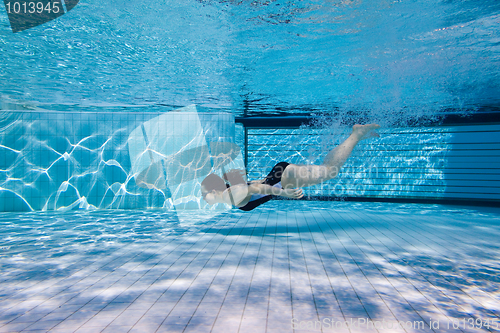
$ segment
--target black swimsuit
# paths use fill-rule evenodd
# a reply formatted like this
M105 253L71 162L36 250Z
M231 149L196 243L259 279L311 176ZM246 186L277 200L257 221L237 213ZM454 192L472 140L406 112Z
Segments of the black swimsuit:
M264 184L272 186L280 182L284 171L289 164L289 163L285 162L281 162L276 164L267 176L262 184ZM244 211L248 211L252 210L258 206L272 199L275 195L267 195L257 199L249 201L245 206L238 208Z

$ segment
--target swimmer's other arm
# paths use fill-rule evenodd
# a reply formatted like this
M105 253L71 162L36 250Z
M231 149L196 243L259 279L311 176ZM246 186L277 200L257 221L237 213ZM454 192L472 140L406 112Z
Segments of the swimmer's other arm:
M231 187L231 192L233 199L235 203L240 203L244 200L249 196L253 194L274 195L287 198L296 199L301 199L304 195L301 189L297 188L284 189L264 184L252 184L247 186L239 186Z
M252 183L252 184L248 186L250 194L258 194L269 195L282 196L284 197L298 199L303 197L303 193L301 189L284 189L272 186L265 184L256 184Z
M237 169L233 169L223 175L223 178L227 181L232 185L242 184L246 184L247 183L245 179L246 178L246 174L244 170ZM250 184L263 184L266 179L267 178L262 178L264 179L249 181Z
M246 184L246 174L244 170L234 169L233 169L228 172L226 172L223 176L223 178L231 184L231 186L241 184Z
M247 199L253 194L271 195L287 197L288 198L299 199L303 197L302 189L283 189L264 184L252 184L247 186L245 185L240 185L232 186L224 192L220 201L231 205L237 205Z

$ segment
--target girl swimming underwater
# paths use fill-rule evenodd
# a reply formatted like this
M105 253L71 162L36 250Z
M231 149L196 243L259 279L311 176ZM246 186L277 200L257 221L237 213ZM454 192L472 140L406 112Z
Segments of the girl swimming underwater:
M266 178L246 183L243 177L244 170L233 170L222 176L232 185L228 186L223 179L214 174L208 175L201 184L202 198L210 205L218 203L225 203L235 206L244 211L249 211L273 198L273 196L281 196L289 198L299 199L303 197L303 193L300 188L316 185L336 177L357 143L365 139L379 136L373 131L381 127L376 124L369 124L365 125L354 125L351 135L341 144L328 153L321 165L301 165L282 162L276 164Z

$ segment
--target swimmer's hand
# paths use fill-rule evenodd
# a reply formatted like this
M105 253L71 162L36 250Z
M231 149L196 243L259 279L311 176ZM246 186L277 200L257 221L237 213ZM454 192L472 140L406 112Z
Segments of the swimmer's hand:
M295 189L285 189L281 190L284 191L279 195L286 197L294 199L299 199L303 197L304 196L303 193L302 189L297 188Z

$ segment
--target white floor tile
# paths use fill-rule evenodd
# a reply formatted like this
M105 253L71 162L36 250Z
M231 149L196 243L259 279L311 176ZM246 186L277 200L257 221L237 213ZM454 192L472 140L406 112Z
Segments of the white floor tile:
M80 243L81 253L68 246L71 257L49 257L50 248L40 252L32 251L30 255L48 265L55 265L53 277L51 271L41 271L39 263L16 265L8 253L0 259L0 265L8 267L0 273L2 290L0 332L48 330L55 332L211 332L292 332L292 319L303 322L304 330L308 321L321 321L326 318L339 322L364 320L381 321L438 321L442 324L448 321L475 318L498 318L500 283L493 278L500 269L500 210L473 208L465 212L459 208L424 205L403 205L373 203L299 202L283 212L283 203L269 202L266 206L247 213L233 211L211 224L192 225L183 232L181 224L176 226L178 232L164 233L159 227L157 235L134 242L123 243L93 255L94 248ZM351 333L375 331L372 327L351 327ZM337 327L336 332L348 332L347 327ZM37 237L36 232L24 235L27 239ZM123 220L125 232L130 221ZM479 331L471 328L463 331Z

